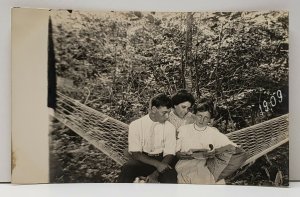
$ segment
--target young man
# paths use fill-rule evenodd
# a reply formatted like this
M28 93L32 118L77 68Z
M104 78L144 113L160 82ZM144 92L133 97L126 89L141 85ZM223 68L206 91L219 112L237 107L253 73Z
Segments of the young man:
M140 118L140 119L134 121L129 125L128 146L128 151L132 158L122 166L119 178L119 182L124 183L132 183L136 177L143 177L146 182L155 183L155 182L168 183L177 183L177 174L174 168L169 165L174 158L176 147L176 132L175 128L171 123L167 121L172 105L171 99L164 94L159 94L151 99L150 104L149 114Z

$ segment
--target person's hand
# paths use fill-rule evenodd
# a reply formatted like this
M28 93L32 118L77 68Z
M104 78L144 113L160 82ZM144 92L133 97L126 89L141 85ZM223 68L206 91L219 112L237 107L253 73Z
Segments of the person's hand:
M205 158L207 151L208 153L208 149L190 149L191 153L192 151L191 157L195 159L201 159L199 160L203 159L206 159L206 156Z
M156 167L158 172L161 173L165 171L165 170L172 169L172 167L165 163L160 162Z
M204 153L204 157L207 158L214 158L216 154L216 153L215 149L211 150L210 150Z
M181 153L179 157L181 159L185 160L189 160L194 159L192 156L192 154Z
M160 175L156 172L153 172L153 173L146 177L145 182L148 183L158 183L158 175Z
M195 159L206 159L206 152L194 152L191 156Z

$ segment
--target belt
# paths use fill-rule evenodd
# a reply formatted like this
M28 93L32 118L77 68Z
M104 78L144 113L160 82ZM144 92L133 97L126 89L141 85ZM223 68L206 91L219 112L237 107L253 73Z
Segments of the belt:
M163 153L153 154L152 154L146 152L142 152L148 156L153 157L158 157L163 155Z

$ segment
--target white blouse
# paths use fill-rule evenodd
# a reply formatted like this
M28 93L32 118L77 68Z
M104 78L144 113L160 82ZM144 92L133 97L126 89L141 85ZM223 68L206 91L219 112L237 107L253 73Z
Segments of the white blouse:
M213 148L219 148L226 145L231 144L235 146L236 146L236 144L229 140L227 136L219 132L218 128L208 126L205 128L199 128L197 125L193 124L189 124L183 126L178 129L178 135L176 151L184 152L188 152L191 149L206 149L210 150L209 144L213 144Z
M219 132L217 128L206 126L208 127L200 128L193 124L189 124L184 126L183 126L178 129L179 132L177 141L177 145L176 150L182 152L188 152L193 149L206 149L210 150L210 144L215 148L219 148L223 146L231 144L235 146L237 145L229 140L227 136ZM177 177L179 183L207 184L225 184L225 181L223 179L217 182L215 180L213 176L210 172L206 165L206 159L202 158L203 159L179 160L175 167L178 174Z

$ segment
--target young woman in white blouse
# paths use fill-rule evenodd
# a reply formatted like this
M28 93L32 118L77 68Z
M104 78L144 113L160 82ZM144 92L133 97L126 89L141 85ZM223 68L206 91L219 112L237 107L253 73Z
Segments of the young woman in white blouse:
M220 133L218 129L214 127L209 126L211 119L211 114L209 105L206 103L198 105L194 108L195 118L195 122L191 124L185 125L178 129L177 150L177 156L179 159L175 167L178 174L177 179L178 183L208 184L225 184L224 178L216 183L216 181L206 165L206 160L210 157L214 155L214 150L218 148L223 147L230 144L236 147L236 144L229 140L226 135Z

